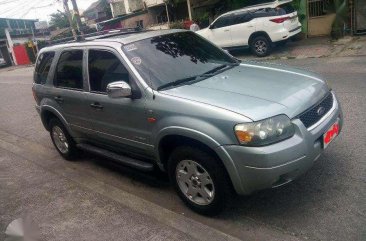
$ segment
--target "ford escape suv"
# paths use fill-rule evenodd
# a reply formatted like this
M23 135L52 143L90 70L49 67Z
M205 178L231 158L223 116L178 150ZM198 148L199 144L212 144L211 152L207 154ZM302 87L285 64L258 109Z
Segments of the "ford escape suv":
M290 182L308 170L340 132L342 127L342 115L340 106L335 94L318 75L289 67L238 61L208 41L192 32L181 30L162 30L121 34L117 36L96 38L88 41L70 43L43 48L40 52L35 67L33 90L36 106L44 126L49 132L56 149L66 159L73 159L80 149L105 157L142 171L151 171L158 168L169 174L170 179L181 199L193 210L208 215L218 213L225 205L232 190L241 195L246 195L262 189L278 187Z
M291 4L292 0L285 0L283 1L275 1L271 3L260 4L229 12L218 17L209 27L196 32L197 33L221 47L226 48L235 48L243 46L249 46L252 52L259 57L263 57L269 55L273 45L283 45L288 40L301 32L301 24L299 21L298 14Z

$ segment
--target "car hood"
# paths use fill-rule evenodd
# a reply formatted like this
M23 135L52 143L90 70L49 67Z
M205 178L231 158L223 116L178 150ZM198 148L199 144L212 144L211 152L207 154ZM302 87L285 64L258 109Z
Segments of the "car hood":
M162 91L162 93L211 105L232 111L243 115L255 121L281 114L285 114L289 117L292 118L314 105L329 92L329 88L319 76L313 73L298 69L277 65L262 64L247 62L214 76L196 83Z

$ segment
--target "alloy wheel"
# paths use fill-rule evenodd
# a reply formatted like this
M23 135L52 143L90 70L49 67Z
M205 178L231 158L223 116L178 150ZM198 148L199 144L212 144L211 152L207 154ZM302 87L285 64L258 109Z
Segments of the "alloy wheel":
M64 154L68 152L69 148L69 144L65 135L65 134L59 126L54 126L52 129L52 133L53 139L55 143L56 146L60 152Z
M213 181L209 173L198 163L194 161L190 160L183 160L178 163L176 170L176 179L179 187L181 191L188 199L196 204L201 205L209 205L213 201L215 194L215 189Z

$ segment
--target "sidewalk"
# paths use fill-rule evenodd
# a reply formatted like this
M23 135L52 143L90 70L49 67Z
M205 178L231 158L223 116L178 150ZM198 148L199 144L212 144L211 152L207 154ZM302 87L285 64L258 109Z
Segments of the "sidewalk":
M284 46L274 47L273 51L270 56L260 59L293 59L316 58L328 57L351 56L366 56L366 36L347 36L343 38L336 41L333 40L329 37L324 37L310 38L297 41L290 41ZM249 50L239 50L237 51L233 51L233 55L239 58L252 59L258 59L257 57L251 54Z
M18 69L32 67L34 67L34 64L29 64L31 65L20 65L12 66L4 67L0 68L0 73L4 72L11 71Z

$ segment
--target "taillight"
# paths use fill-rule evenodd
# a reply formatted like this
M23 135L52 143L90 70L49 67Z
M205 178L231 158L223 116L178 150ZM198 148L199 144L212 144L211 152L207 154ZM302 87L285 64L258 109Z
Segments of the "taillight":
M290 19L290 17L282 17L278 18L272 19L269 20L275 23L283 23L285 21Z

